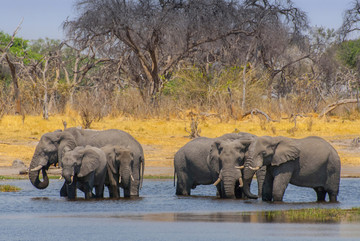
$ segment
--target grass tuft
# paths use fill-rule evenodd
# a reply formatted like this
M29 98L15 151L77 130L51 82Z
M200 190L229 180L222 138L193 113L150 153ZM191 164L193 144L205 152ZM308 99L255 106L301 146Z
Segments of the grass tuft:
M9 185L0 185L0 192L17 192L21 190L20 188L15 186Z

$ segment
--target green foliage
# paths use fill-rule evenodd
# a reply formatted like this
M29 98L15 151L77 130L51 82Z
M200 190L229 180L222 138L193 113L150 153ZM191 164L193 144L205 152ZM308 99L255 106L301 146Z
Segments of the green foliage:
M9 185L0 185L0 192L16 192L21 190L21 189L15 186Z
M32 59L39 60L43 57L42 56L41 54L37 52L32 50L30 45L29 44L29 40L25 40L21 38L15 37L13 41L13 43L9 49L10 54L11 54L17 57L22 57L24 62L25 63L29 63L31 58ZM12 36L3 32L0 32L0 48L4 49L8 44L11 40Z
M339 45L338 52L338 56L343 63L351 68L356 68L359 63L360 51L360 39L356 40L352 40L344 42L343 43Z

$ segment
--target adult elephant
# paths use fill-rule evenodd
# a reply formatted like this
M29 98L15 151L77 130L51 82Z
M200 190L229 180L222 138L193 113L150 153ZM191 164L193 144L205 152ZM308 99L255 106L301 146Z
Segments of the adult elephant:
M104 186L105 180L107 173L107 162L105 154L102 150L96 147L86 145L86 147L80 146L77 147L73 150L66 152L63 157L59 164L62 169L62 175L67 183L68 191L68 199L75 199L77 195L76 196L76 191L77 187L85 193L85 199L89 199L93 197L98 198L103 198L104 194ZM95 195L92 194L93 188L95 188Z
M218 152L212 151L214 147L214 142L218 141L233 140L238 140L237 144L242 147L238 149L240 158L236 160L239 166L245 157L246 147L249 143L249 141L257 137L248 133L231 133L215 138L199 137L189 142L181 148L179 149L174 158L174 165L175 173L174 178L177 177L176 186L176 195L191 195L191 189L195 189L197 185L210 185L217 181L222 168L223 168L219 162L219 158ZM223 198L227 197L225 194L223 182L218 182L216 185L219 195ZM228 167L235 173L238 174L240 171L233 165ZM239 180L238 175L234 175L234 180ZM226 172L230 173L230 169L228 172L225 167L222 173ZM234 195L230 195L229 197L234 197ZM244 139L244 143L240 142ZM234 185L233 189L235 189Z
M119 188L121 187L124 191L124 197L130 197L130 190L132 183L134 180L133 174L134 170L133 171L134 161L134 154L127 148L122 146L114 145L107 145L101 148L104 152L106 156L107 162L107 175L105 185L108 187L110 196L112 198L120 198L120 192Z
M29 178L32 184L39 189L43 189L47 187L49 183L47 172L48 168L52 165L56 165L62 158L65 152L72 150L77 146L84 146L88 145L100 148L110 144L126 146L133 152L134 156L133 173L134 181L130 191L130 196L138 196L142 185L144 170L144 155L143 150L139 142L129 134L123 131L115 129L111 129L102 131L74 128L68 128L63 131L59 130L44 134L37 145L30 165ZM66 196L66 189L64 185L60 192L60 196ZM43 177L42 182L39 178L40 171L42 171Z
M248 182L251 180L256 170L263 166L267 167L262 196L263 201L282 201L285 190L289 183L299 186L313 188L317 194L317 201L325 201L325 197L327 192L331 202L337 201L337 196L339 191L340 175L340 167L341 169L340 159L335 149L327 142L324 139L314 136L301 139L295 139L283 137L274 137L265 136L258 137L250 147L249 156L245 163L244 176L244 183ZM252 196L248 187L244 184L244 191L247 195Z
M208 161L209 165L213 172L215 172L218 177L217 181L213 184L217 186L217 187L221 197L226 198L242 198L247 197L243 191L243 175L242 170L244 167L244 162L248 154L248 148L252 142L257 138L251 137L249 138L232 139L218 140L214 141L211 147L210 153L208 157ZM256 173L258 184L258 193L261 193L262 187L264 181L265 175L265 168L260 168ZM246 184L250 187L251 181Z

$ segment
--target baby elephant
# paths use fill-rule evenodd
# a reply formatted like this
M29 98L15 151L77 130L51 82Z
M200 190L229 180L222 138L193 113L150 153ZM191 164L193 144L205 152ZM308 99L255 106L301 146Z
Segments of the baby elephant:
M74 150L66 152L63 158L60 163L60 165L62 168L62 175L66 181L68 194L69 199L76 199L76 189L79 189L85 193L85 199L89 199L93 197L92 189L95 188L95 198L102 198L104 191L104 186L106 175L106 157L104 152L100 148L89 146L84 147L76 147Z
M106 155L107 163L107 174L105 184L109 190L109 196L112 198L120 198L120 192L119 187L123 188L124 192L124 197L130 197L131 186L135 185L134 180L133 174L134 158L133 152L132 152L127 148L122 146L114 145L108 145L101 148Z

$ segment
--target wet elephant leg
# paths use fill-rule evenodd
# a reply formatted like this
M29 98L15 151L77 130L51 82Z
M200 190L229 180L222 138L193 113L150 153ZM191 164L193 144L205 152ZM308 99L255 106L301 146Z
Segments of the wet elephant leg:
M132 174L134 179L134 181L131 181L130 190L130 196L139 196L140 180L140 174L139 172L140 168L135 166L134 165L134 170Z
M285 173L281 173L274 176L273 187L273 201L282 201L286 189L290 181L292 174L291 172L287 172Z
M323 187L318 187L314 188L314 189L317 195L317 201L319 202L323 202L325 201L326 193L326 192Z
M177 173L177 180L176 191L176 195L190 195L191 193L191 189L192 185L190 180L189 179L188 175L186 173L182 172L183 173Z
M77 193L76 195L77 189L77 187L76 182L71 183L73 184L66 184L67 194L68 199L71 200L72 200L76 199Z
M68 196L67 189L67 185L64 181L64 183L61 189L60 190L60 196L63 197L67 197Z
M270 172L268 171L267 170L264 181L262 191L262 200L265 201L270 201L272 200L273 186L273 178Z

